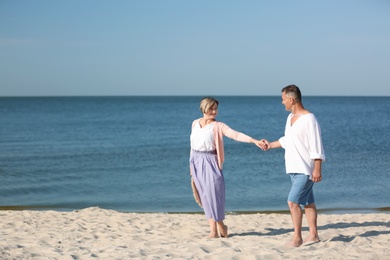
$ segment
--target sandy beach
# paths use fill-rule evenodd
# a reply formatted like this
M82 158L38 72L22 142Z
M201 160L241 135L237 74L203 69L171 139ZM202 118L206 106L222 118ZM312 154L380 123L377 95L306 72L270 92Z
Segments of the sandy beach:
M21 210L0 210L0 259L168 259L334 259L390 259L390 213L342 214L319 214L318 224L321 243L305 244L297 248L285 246L292 234L290 214L249 214L227 215L225 222L229 227L229 238L208 239L208 226L203 214L127 213L93 207L70 212ZM303 236L308 234L306 222L304 221Z

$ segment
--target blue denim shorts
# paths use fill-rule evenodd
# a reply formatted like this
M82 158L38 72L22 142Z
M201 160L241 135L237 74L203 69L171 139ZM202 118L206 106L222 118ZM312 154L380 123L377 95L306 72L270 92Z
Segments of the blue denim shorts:
M314 181L310 180L310 176L303 174L293 173L295 174L289 174L291 179L292 185L290 192L288 196L288 201L305 206L311 204L315 203L313 192L313 187Z

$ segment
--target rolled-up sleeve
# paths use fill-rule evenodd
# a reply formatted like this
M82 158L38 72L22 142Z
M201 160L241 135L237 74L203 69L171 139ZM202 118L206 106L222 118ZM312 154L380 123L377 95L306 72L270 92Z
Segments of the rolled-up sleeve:
M326 159L322 143L321 132L321 131L320 127L316 120L312 120L308 126L308 137L309 147L310 159L321 159L323 162Z

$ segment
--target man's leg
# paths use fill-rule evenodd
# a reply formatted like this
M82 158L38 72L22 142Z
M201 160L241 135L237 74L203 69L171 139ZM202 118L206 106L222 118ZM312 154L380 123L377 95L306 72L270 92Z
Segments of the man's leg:
M293 238L289 245L292 246L297 247L301 245L303 243L302 236L302 210L299 204L294 203L290 201L288 201L288 203L290 210L291 215L294 228L294 233Z
M320 240L318 235L317 224L317 210L315 205L314 203L306 206L305 207L305 213L309 227L309 231L310 233L308 238L306 238L304 242L319 242Z

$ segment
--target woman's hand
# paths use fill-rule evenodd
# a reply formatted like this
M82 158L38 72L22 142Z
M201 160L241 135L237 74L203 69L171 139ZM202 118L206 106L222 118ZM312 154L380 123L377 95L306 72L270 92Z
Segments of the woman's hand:
M259 140L254 140L255 145L257 146L264 151L269 149L269 142L267 140L263 139Z

